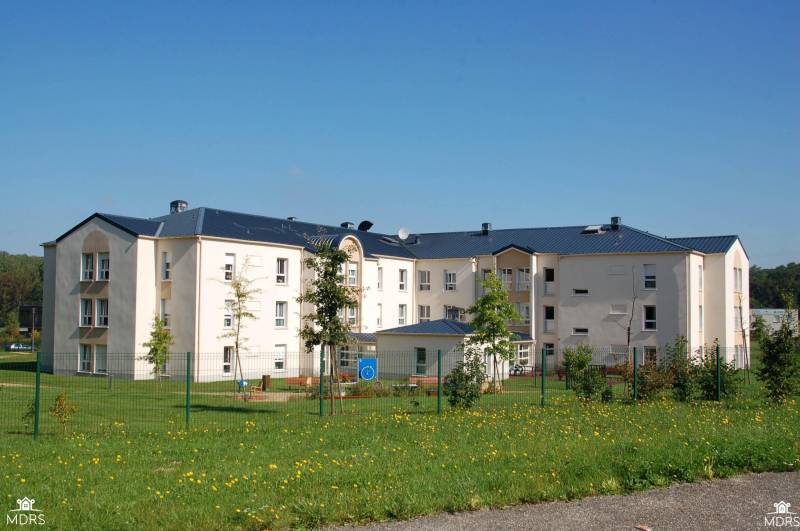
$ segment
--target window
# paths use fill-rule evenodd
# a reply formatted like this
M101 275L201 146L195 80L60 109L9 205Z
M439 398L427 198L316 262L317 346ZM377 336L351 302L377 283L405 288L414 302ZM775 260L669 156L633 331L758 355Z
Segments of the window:
M231 372L232 360L234 352L234 346L225 346L223 349L223 360L222 364L223 374L230 374Z
M517 272L517 291L530 291L530 287L531 275L530 268L520 268Z
M224 307L223 328L227 329L231 329L233 326L233 310L234 300L225 300Z
M454 306L444 305L444 318L450 320L464 321L465 313L464 308Z
M98 253L98 279L102 281L108 281L110 278L110 262L109 253Z
M347 321L350 326L353 326L357 324L357 307L353 306L347 306Z
M232 281L235 273L235 254L225 254L224 273L224 277L225 281Z
M546 356L553 356L555 353L555 345L552 343L544 343L543 348Z
M644 346L644 359L645 363L656 363L658 357L657 352L657 348L653 346Z
M404 325L406 324L407 316L407 305L403 304L400 304L398 308L398 324L400 325Z
M418 271L419 289L421 291L430 291L431 287L430 282L430 271L423 270Z
M575 288L577 289L573 289L573 296L587 296L589 295L589 291L588 289L580 288Z
M96 319L96 326L101 327L108 327L108 299L96 299L96 310L97 314Z
M701 292L703 290L704 280L704 268L702 264L698 264L698 288Z
M457 275L455 272L451 272L445 271L444 274L444 281L445 291L456 291L457 281Z
M377 316L376 323L377 327L382 327L382 303L378 303L377 306Z
M400 269L399 272L399 290L402 291L406 291L407 289L407 270L405 269Z
M347 284L350 286L354 286L358 284L358 265L355 263L348 263Z
M555 306L544 306L544 332L551 333L555 331Z
M380 292L383 288L383 267L378 267L377 270L377 288Z
M733 311L734 309L734 330L739 331L743 330L743 321L742 306L734 306Z
M612 304L610 314L617 315L627 315L627 304Z
M530 344L518 344L517 347L517 361L520 365L527 366L530 360Z
M95 365L94 372L103 374L107 373L107 345L95 345L95 357Z
M87 327L92 326L93 320L93 303L92 299L81 299L80 306L81 304L81 309L80 326Z
M734 275L735 291L740 294L743 290L743 272L742 268L734 268Z
M273 361L274 370L279 371L286 371L286 358L287 346L284 344L275 345L275 352L274 356Z
M657 288L656 275L656 266L653 264L643 264L643 285L644 289L653 290Z
M588 335L589 333L589 329L584 327L575 327L577 328L573 328L572 336L573 335Z
M165 252L161 252L161 279L164 281L171 281L171 259L169 253Z
M544 280L544 295L554 295L555 289L554 285L555 279L555 270L552 268L543 268Z
M416 352L415 374L420 375L424 375L426 372L427 361L427 357L426 348L415 348Z
M530 303L516 303L516 310L520 317L523 324L530 324L531 320L530 309Z
M92 354L92 345L85 344L81 344L80 347L79 368L77 369L81 372L91 372Z
M288 258L276 258L276 284L280 284L284 285L287 284L288 266Z
M275 309L275 328L285 328L287 325L287 321L286 317L288 305L286 301L277 301Z
M500 276L503 286L503 288L510 291L511 289L513 278L513 269L509 268L501 268L500 271Z
M420 305L418 308L418 320L420 323L425 322L430 322L430 305Z
M656 306L644 306L644 330L648 330L653 331L657 330L656 311Z
M169 328L171 325L167 299L161 299L160 304L161 319L162 319L164 323L164 327Z
M353 353L350 349L350 346L346 345L339 348L338 357L338 363L339 367L347 368L353 366Z
M702 331L704 326L704 322L703 307L702 305L699 305L698 312L699 328L698 326L699 331Z
M85 281L89 281L93 280L94 276L94 255L90 253L83 253L82 256L82 265L81 280Z

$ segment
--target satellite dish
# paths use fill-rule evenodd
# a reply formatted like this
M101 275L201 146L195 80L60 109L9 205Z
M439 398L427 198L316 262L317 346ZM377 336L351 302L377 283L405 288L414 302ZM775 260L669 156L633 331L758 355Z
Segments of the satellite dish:
M405 240L409 237L409 233L408 229L404 228L401 227L398 231L398 235L399 239L404 241Z

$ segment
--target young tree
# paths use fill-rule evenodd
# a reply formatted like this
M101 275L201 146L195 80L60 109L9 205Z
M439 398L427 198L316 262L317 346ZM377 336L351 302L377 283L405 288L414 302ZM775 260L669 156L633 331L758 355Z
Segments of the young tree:
M164 368L170 357L170 349L174 341L169 328L166 325L166 321L155 314L149 340L142 345L148 349L147 354L141 358L152 365L152 371L154 378L158 381Z
M344 317L345 308L358 305L357 288L346 285L343 273L344 265L348 262L350 253L346 250L335 247L329 242L321 238L315 244L316 251L314 256L305 259L304 266L313 272L313 278L308 282L302 295L297 299L301 304L306 303L312 306L311 312L303 316L303 326L299 332L305 343L306 349L311 351L316 346L320 346L324 353L326 346L330 365L329 382L331 409L330 414L334 414L333 387L335 372L334 354L336 346L347 342L350 328Z
M19 337L19 332L20 324L18 316L18 311L15 309L9 311L6 316L5 321L5 331L6 341L11 342L15 342Z
M509 302L508 293L503 287L502 281L494 272L490 272L482 284L485 293L466 311L474 316L472 322L473 332L468 341L470 345L483 348L485 353L491 355L493 365L492 378L492 387L494 392L499 390L497 375L498 369L498 358L505 361L513 359L515 353L512 341L513 335L506 323L520 319L512 303Z
M235 364L234 371L234 380L238 369L239 383L244 381L240 352L246 345L248 338L243 336L243 330L246 326L246 320L255 319L255 315L247 308L260 292L260 289L253 287L254 280L248 277L249 264L246 260L239 271L234 273L232 278L229 282L231 295L229 310L233 319L232 328L220 337L225 338L232 338L234 345Z
M779 329L771 333L764 332L759 341L761 345L762 357L762 363L757 372L759 377L764 383L768 397L774 402L781 403L800 390L800 346L798 340L796 325L793 321L791 314L787 313Z

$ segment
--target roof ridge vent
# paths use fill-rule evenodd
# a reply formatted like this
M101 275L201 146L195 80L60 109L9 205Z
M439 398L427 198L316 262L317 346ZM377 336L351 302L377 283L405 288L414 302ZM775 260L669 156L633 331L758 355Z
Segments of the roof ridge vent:
M601 234L605 232L602 225L588 225L582 230L581 234Z

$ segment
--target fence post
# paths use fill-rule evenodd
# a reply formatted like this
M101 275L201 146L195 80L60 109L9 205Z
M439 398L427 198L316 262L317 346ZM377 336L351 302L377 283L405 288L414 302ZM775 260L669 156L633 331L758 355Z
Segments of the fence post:
M720 348L718 343L716 346L716 401L720 401L721 397L721 378L720 355Z
M637 349L634 345L633 350L633 399L635 403L638 399L638 362Z
M545 402L545 391L546 369L546 352L545 348L542 348L541 355L541 360L542 365L541 370L541 387L540 406L544 408Z
M442 352L439 348L437 351L437 414L441 416L442 410Z
M319 388L319 416L324 418L324 385L325 363L325 345L320 345L320 365Z
M34 414L34 438L38 438L40 427L40 413L41 391L41 351L38 350L36 360L35 385Z
M186 352L186 370L185 393L185 418L186 430L188 431L190 423L191 397L191 381L192 359L191 352Z

